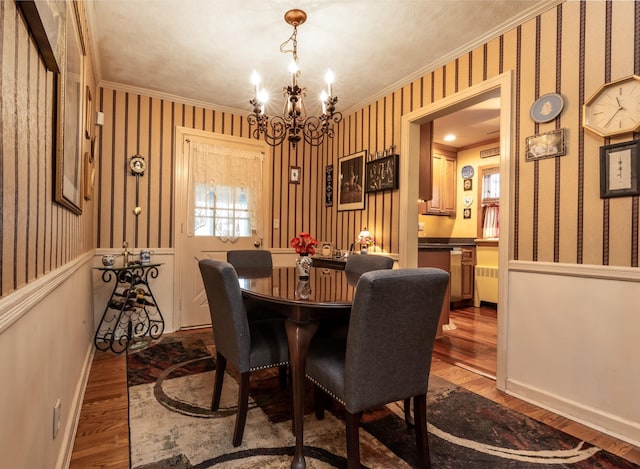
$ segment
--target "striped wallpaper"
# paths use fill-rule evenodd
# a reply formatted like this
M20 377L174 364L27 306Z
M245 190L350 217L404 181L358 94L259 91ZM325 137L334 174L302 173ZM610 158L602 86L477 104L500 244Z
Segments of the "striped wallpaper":
M562 4L459 57L345 117L333 140L316 149L302 143L296 151L284 146L273 149L273 218L280 221L280 229L272 229L272 248L287 247L289 238L302 229L346 249L364 226L373 232L382 251L398 252L398 223L403 214L397 190L367 194L365 210L337 211L337 202L326 208L324 198L324 167L333 164L336 177L338 158L361 150L376 151L395 145L400 154L400 116L513 69L515 81L512 157L512 212L509 217L512 236L511 259L534 261L623 266L638 266L639 197L604 199L599 198L599 147L605 144L634 139L634 135L603 139L581 128L581 106L603 82L640 72L640 7L637 2L571 1ZM0 2L0 55L2 63L0 196L2 200L0 283L2 296L62 265L93 248L120 248L125 239L131 247L173 248L174 130L176 125L250 138L251 131L245 116L181 103L176 100L135 93L118 86L102 86L93 93L95 106L105 114L105 124L98 131L95 196L84 204L83 215L77 216L52 202L52 112L53 79L46 71L14 2ZM523 160L526 137L561 128L566 129L568 150L565 156L531 162ZM538 125L529 118L529 108L538 96L552 91L563 94L566 104L564 112L552 122ZM150 167L140 181L142 215L135 217L135 177L127 175L127 161L136 152L146 157ZM301 166L301 184L288 184L289 166Z
M46 70L20 11L14 1L1 1L0 6L0 78L2 92L0 96L0 216L2 223L0 234L0 296L4 296L94 248L93 235L93 207L90 201L84 201L83 214L79 216L53 202L54 149L53 144L53 100L55 96L53 74ZM90 84L94 81L92 72L89 68L87 75Z

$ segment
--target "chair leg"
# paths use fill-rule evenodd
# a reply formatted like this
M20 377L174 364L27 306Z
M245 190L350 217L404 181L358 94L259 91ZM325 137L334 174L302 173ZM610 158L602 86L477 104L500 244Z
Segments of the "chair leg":
M279 366L279 380L280 388L284 390L287 386L288 366L286 365L283 365Z
M345 415L345 419L347 439L347 458L348 462L347 465L348 469L361 469L359 447L359 424L362 416L362 412L352 414L346 411Z
M216 367L214 385L214 389L211 408L213 411L217 411L219 408L220 401L224 377L225 372L226 368L226 358L219 353L216 353Z
M410 407L411 400L412 399L408 398L404 400L404 411L405 421L408 427L413 427L415 422L413 417L411 414L411 405Z
M418 468L430 469L431 465L429 445L426 424L427 426L426 409L426 394L422 394L414 397L414 413L415 425L416 443L418 455Z
M243 435L248 409L249 387L249 372L245 372L240 375L240 379L238 395L237 412L233 438L233 446L236 447L242 444Z
M325 394L323 390L318 386L314 384L314 395L313 397L314 401L314 405L315 415L317 420L324 420L324 412Z

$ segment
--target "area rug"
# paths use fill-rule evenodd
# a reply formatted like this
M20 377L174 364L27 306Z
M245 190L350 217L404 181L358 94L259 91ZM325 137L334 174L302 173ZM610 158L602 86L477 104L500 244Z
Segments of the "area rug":
M236 410L237 384L232 371L225 378L220 409L216 412L210 411L215 365L215 348L210 330L169 334L143 348L128 351L127 363L129 402L131 468L138 469L182 468L289 468L294 451L291 416L291 393L279 387L277 371L268 370L252 374L250 385L250 405L242 445L234 449L231 443ZM446 381L432 376L428 396L429 441L433 468L537 468L635 468L639 466L508 409ZM416 465L415 437L404 421L402 403L394 403L366 413L360 430L361 462L363 468L410 468ZM346 439L342 411L337 405L320 420L315 419L309 389L305 413L305 454L308 468L346 468Z

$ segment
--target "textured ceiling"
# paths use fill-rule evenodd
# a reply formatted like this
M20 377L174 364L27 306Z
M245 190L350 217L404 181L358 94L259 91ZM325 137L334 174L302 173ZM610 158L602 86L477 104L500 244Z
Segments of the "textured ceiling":
M283 106L282 89L289 81L287 69L292 55L280 53L280 45L292 34L292 28L283 19L284 13L292 7L307 11L308 20L298 28L298 56L302 74L299 82L308 89L307 107L309 112L319 112L319 95L325 85L324 74L329 67L335 74L334 94L339 98L337 109L348 112L359 108L481 44L557 3L553 0L321 0L296 1L268 0L87 0L89 28L96 55L96 72L101 83L149 90L220 108L248 114L253 90L250 80L252 70L258 71L271 97L266 112L279 112Z

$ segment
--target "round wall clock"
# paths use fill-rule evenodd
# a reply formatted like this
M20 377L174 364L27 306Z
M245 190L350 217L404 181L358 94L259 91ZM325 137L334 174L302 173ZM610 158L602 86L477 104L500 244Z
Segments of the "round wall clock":
M602 86L584 103L583 126L602 137L607 137L615 135L633 132L640 128L640 77L634 75L607 83Z
M474 170L473 166L470 165L466 165L462 167L461 171L461 175L463 179L468 179L474 176Z
M564 107L564 99L560 94L554 93L548 93L538 98L533 104L530 109L530 116L535 122L542 123L548 122L556 118L562 111Z
M132 175L143 175L146 168L146 163L143 157L138 155L136 155L131 157L129 164Z

